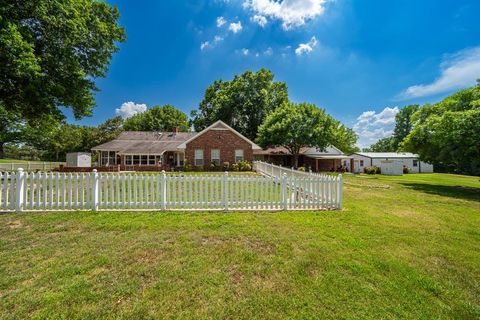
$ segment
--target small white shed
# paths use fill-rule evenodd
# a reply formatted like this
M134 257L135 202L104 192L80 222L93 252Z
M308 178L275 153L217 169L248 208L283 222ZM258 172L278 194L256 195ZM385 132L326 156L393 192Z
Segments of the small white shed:
M403 175L403 164L401 161L391 160L381 160L379 166L381 170L381 174L388 175L392 175L399 176Z
M74 152L72 153L67 153L66 158L66 167L91 167L91 154L86 152Z

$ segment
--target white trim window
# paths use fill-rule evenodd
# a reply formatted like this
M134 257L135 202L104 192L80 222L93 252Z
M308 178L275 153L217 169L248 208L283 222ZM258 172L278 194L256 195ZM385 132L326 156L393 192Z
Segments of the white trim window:
M220 166L220 149L211 149L211 162L218 166L219 164Z
M413 160L413 167L418 167L418 160Z
M133 163L133 156L131 155L126 155L125 158L125 165L132 165Z
M195 167L196 166L203 166L204 164L204 150L202 149L195 149L194 160Z
M236 149L235 152L235 162L240 162L244 160L244 150L242 149Z

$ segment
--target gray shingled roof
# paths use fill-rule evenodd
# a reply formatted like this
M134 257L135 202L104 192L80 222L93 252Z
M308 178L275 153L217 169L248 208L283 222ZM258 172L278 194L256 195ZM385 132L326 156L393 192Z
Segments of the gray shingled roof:
M273 147L265 149L258 150L254 150L253 153L255 155L290 155L290 153L285 147L281 146L276 146L278 147ZM300 154L302 154L305 152L310 148L307 147L302 147L300 150Z
M93 151L114 151L125 154L161 154L166 151L176 151L178 146L185 141L198 134L195 132L179 132L175 133L169 132L139 132L127 131L121 133L119 137L111 141L92 148Z
M363 156L370 158L418 158L418 155L416 154L404 152L405 153L387 152L357 152L353 154L355 154Z

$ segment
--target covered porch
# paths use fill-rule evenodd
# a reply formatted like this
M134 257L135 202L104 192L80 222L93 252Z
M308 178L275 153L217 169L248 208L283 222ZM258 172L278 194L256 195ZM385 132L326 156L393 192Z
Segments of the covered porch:
M306 161L311 165L312 171L319 172L349 172L351 171L350 167L351 157L344 155L323 155L321 156L306 156Z
M146 170L161 170L173 168L183 167L184 163L185 155L184 151L165 151L159 154L128 154L112 151L96 150L97 158L97 166L104 167L119 166L121 171L133 171L145 169Z

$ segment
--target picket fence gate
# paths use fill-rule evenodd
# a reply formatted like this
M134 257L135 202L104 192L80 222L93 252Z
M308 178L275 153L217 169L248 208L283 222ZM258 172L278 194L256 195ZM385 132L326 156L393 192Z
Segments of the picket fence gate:
M27 172L20 169L16 172L0 173L0 211L100 210L242 210L323 210L342 209L342 184L341 177L308 175L300 177L284 175L280 177L260 175L209 174L193 175L160 173L156 174L121 173L99 173L95 171L90 173Z

